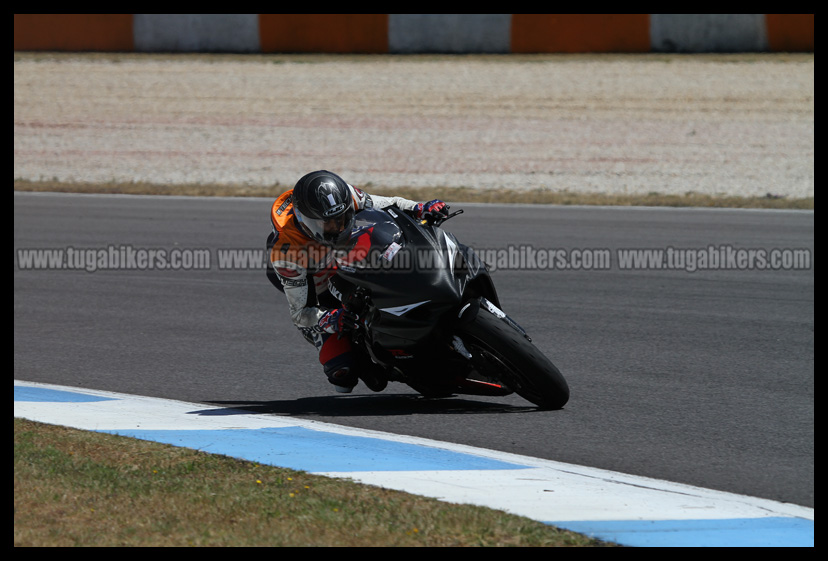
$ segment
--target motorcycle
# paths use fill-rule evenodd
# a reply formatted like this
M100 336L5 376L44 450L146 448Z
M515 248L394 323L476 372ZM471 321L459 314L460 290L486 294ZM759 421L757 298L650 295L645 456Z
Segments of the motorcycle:
M359 374L369 388L379 392L390 382L402 382L426 397L445 397L457 394L484 396L504 396L515 393L542 409L561 409L569 400L569 388L561 372L533 343L526 331L504 312L487 266L471 248L459 242L455 236L441 227L445 221L464 212L460 210L433 221L415 219L394 206L384 209L366 209L357 214L357 223L346 249L335 254L338 273L329 280L329 289L359 320L351 334L353 349L371 364Z

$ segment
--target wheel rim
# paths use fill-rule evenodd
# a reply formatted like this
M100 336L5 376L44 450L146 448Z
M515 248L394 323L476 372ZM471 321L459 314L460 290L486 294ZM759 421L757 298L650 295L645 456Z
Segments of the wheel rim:
M471 346L470 352L475 356L480 357L475 362L476 370L486 377L488 381L492 381L503 384L513 391L521 395L525 395L529 394L536 395L539 393L526 383L518 371L507 362L503 360L497 355L475 342ZM485 365L481 373L480 362Z

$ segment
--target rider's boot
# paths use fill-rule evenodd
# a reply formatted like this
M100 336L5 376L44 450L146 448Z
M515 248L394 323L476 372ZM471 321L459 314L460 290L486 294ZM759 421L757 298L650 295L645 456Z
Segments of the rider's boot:
M350 367L343 367L328 375L328 378L331 384L334 385L335 390L340 393L351 393L353 389L357 384L358 378L356 374L352 373Z

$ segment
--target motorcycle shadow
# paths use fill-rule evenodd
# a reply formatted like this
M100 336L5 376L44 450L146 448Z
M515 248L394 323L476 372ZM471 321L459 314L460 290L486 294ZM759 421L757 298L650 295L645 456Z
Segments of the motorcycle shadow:
M370 394L362 395L356 394L309 397L292 400L268 401L212 401L206 402L224 407L221 409L195 412L201 415L213 415L258 414L296 416L315 415L330 417L354 417L424 415L434 414L441 415L524 413L539 410L533 406L520 406L502 403L457 397L427 398L416 394L388 394L378 395Z

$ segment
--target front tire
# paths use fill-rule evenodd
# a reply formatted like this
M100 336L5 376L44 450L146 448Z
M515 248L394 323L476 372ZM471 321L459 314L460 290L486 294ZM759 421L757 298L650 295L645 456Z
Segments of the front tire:
M570 394L568 384L556 366L523 335L505 321L482 308L474 320L458 329L458 334L471 354L475 368L496 379L522 397L543 409L560 409L568 402Z

